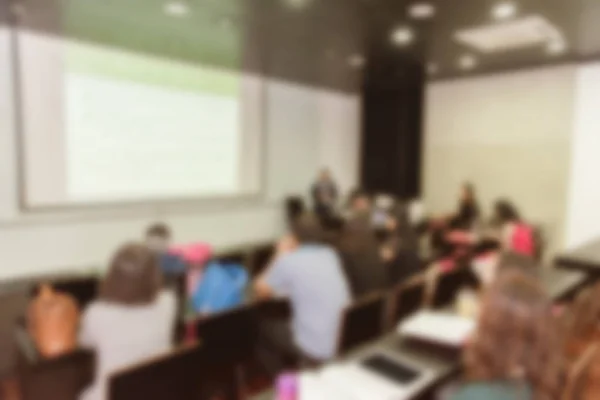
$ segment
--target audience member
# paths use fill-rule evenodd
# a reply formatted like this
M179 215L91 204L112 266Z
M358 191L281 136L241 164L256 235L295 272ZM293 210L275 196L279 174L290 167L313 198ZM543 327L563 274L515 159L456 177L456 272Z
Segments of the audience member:
M336 204L338 196L338 190L329 170L327 169L322 169L317 180L312 187L312 194L315 212L320 218L326 218L333 214Z
M371 219L372 207L372 202L371 198L368 193L360 189L356 189L350 194L348 202L348 219L363 216L369 216Z
M369 219L366 216L354 218L346 223L340 242L339 248L345 272L353 292L354 297L358 298L375 291L385 289L389 283L388 274L385 263L380 254L380 248L374 232L371 228Z
M459 202L459 207L457 212L451 219L450 224L453 229L466 230L471 230L480 216L480 209L476 197L474 186L469 183L465 183L462 187L461 196Z
M85 400L106 400L106 381L109 375L116 370L151 357L168 350L172 341L172 334L175 320L176 302L174 295L166 291L161 291L161 276L155 255L141 244L127 244L117 251L111 263L108 273L101 287L99 300L89 306L83 315L80 336L81 345L95 349L97 353L96 381L81 397Z
M494 222L497 223L500 229L500 243L503 248L514 252L530 256L534 256L535 250L534 236L533 229L527 224L523 222L515 206L507 200L500 200L496 202L494 209Z
M321 230L318 219L314 215L306 214L299 218L293 229L293 234L280 241L274 261L255 283L256 296L263 299L279 295L289 297L292 305L293 319L291 328L282 323L273 323L264 327L265 346L261 346L261 357L271 372L277 373L284 363L283 359L268 348L274 344L279 353L299 352L306 359L317 362L327 360L335 355L337 337L343 310L351 301L349 288L338 256L332 248L321 244Z
M71 296L66 294L55 292L51 286L47 285L42 285L38 295L31 303L28 310L28 329L33 339L40 354L44 357L55 357L69 352L75 349L77 342L77 330L79 323L79 311L75 299Z
M177 255L169 253L169 249L171 244L171 232L168 226L161 223L157 223L148 228L146 235L146 243L147 247L158 255L160 268L167 278L173 275L179 275L184 273L186 269L185 262Z
M542 287L533 279L517 272L511 271L499 278L486 292L484 296L476 333L465 350L465 365L467 382L451 399L456 400L512 400L516 399L529 400L552 400L560 398L562 380L561 359L559 348L559 337L552 312L552 304Z

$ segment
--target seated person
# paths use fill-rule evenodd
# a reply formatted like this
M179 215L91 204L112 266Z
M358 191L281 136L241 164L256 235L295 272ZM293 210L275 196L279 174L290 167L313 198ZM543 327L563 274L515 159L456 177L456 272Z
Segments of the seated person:
M274 352L267 353L267 341L275 342L278 348L289 353L297 349L305 359L316 362L324 361L332 358L336 353L337 341L343 310L351 301L350 292L339 257L333 249L321 243L321 230L318 219L314 215L306 214L298 219L293 229L293 234L280 242L274 260L268 268L255 282L256 297L264 299L279 295L289 297L293 312L293 319L290 333L286 323L264 327L265 346L261 346L261 357L266 367L274 374L279 372L283 362Z
M348 202L347 219L351 219L356 217L367 216L372 217L372 202L371 198L368 193L360 189L357 189L352 192L349 198Z
M107 380L110 374L117 370L145 360L162 353L170 349L176 314L176 298L171 292L161 291L161 276L155 255L142 244L127 244L119 249L113 258L107 275L101 287L99 300L91 304L86 310L82 318L80 334L80 345L97 350L96 380L82 395L82 400L105 400L107 396Z
M473 229L474 225L480 217L480 209L476 198L474 186L469 183L465 183L462 187L461 196L459 202L459 207L456 214L451 217L450 222L450 226L454 229L464 230L469 231Z
M385 263L380 254L380 250L378 242L367 217L365 216L356 218L347 222L342 234L340 241L339 250L343 264L344 269L352 290L354 297L359 298L375 291L386 289L390 283Z
M146 243L147 247L158 255L160 268L164 274L168 277L172 275L179 275L185 273L186 269L185 262L177 255L170 253L169 250L171 243L171 232L168 226L161 223L150 226L146 233Z
M77 343L77 330L79 323L79 311L75 299L71 296L67 294L56 292L49 284L43 284L40 288L39 295L29 304L27 318L28 330L34 342L39 353L44 357L55 357L75 350Z
M331 175L330 171L325 168L320 171L318 179L313 185L311 191L315 212L320 218L327 218L334 213L338 195L338 191L337 186Z
M499 226L500 232L500 241L502 249L529 256L535 256L535 241L533 228L522 220L515 206L507 200L500 200L495 203L494 220Z
M466 377L466 383L450 398L454 400L515 400L560 399L562 379L559 331L552 313L552 303L541 286L533 279L517 272L512 271L505 274L487 290L482 301L477 330L465 349L464 358Z

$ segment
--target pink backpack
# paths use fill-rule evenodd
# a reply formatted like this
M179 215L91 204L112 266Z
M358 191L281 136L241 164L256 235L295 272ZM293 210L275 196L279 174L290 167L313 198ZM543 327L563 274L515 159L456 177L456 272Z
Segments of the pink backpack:
M516 253L531 256L535 256L535 245L533 229L527 224L519 223L521 224L517 224L513 230L511 241L511 250Z

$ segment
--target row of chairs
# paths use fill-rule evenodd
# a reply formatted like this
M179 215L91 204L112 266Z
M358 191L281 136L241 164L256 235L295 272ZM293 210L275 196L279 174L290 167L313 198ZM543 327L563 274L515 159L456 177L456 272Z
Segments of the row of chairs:
M372 294L356 302L347 308L344 313L338 343L338 354L342 355L364 344L372 341L392 330L403 320L423 307L430 307L436 309L447 307L451 305L462 288L467 287L475 289L479 287L479 281L469 267L456 269L438 276L432 286L424 276L407 284L401 284L391 291Z

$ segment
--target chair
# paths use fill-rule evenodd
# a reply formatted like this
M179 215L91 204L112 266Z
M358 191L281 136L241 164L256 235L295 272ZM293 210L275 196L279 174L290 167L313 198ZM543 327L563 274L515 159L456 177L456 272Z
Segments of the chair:
M197 320L195 327L195 331L197 339L207 346L211 346L226 347L230 350L235 351L240 355L248 353L254 344L257 334L257 310L258 304L251 304L242 306L238 308Z
M384 294L376 293L365 298L351 305L344 311L341 326L338 343L338 354L341 355L361 345L378 338L384 334L384 321L386 302L386 298Z
M399 322L419 310L424 304L426 290L424 281L420 281L413 284L405 285L406 284L400 285L391 293L390 315L389 324L391 329L395 328Z
M163 356L116 373L109 380L109 400L135 400L139 399L150 400L207 400L215 398L230 400L241 400L241 385L234 366L230 359L220 356L221 349L204 345L196 345L191 347L179 349Z
M442 273L438 276L435 287L432 304L433 308L439 308L451 305L462 288L466 286L473 288L479 288L479 282L477 278L470 268L466 267L460 267L448 272Z

